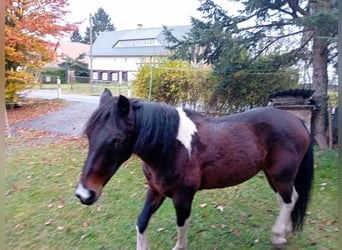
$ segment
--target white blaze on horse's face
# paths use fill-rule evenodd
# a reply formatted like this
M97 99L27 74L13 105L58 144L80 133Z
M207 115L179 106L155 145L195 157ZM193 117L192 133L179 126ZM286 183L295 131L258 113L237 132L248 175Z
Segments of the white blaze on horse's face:
M179 124L177 136L177 140L179 140L184 146L187 150L189 154L189 158L191 158L191 154L192 146L191 148L192 139L192 135L194 135L197 131L196 125L194 123L186 114L183 110L182 108L177 108L177 109L179 116Z

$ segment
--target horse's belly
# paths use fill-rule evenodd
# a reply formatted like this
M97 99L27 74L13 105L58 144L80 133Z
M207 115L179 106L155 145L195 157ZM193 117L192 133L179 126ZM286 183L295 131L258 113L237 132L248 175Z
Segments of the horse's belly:
M209 189L220 188L237 185L246 181L256 175L262 168L258 166L238 167L234 167L230 166L222 167L213 166L211 167L207 167L202 171L202 175L200 189Z

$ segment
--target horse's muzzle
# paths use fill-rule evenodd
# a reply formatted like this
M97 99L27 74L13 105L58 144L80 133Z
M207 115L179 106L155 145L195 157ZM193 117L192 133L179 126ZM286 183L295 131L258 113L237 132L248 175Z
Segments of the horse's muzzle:
M75 196L79 198L82 204L89 205L93 204L97 199L97 196L95 191L89 190L82 185L83 184L78 184L78 185L75 191Z

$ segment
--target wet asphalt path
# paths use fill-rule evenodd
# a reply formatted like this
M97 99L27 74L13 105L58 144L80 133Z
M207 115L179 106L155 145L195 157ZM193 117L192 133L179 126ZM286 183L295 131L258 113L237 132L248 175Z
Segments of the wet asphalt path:
M87 121L91 115L94 110L98 107L99 97L97 96L90 96L70 95L62 94L61 98L70 102L70 104L62 109L52 113L27 121L19 122L13 125L14 127L18 127L30 129L35 129L47 131L64 135L80 135L83 133L84 127ZM50 99L56 98L56 91L35 91L28 94L27 97Z

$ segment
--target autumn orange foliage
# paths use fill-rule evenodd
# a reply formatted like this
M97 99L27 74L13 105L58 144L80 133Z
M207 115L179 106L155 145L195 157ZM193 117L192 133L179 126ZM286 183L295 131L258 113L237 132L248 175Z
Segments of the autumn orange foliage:
M54 44L51 42L52 38L56 39L60 38L64 35L77 29L75 24L65 21L65 17L69 12L67 9L68 4L67 0L5 0L5 67L6 71L13 71L24 72L34 75L44 64L52 59L54 55ZM6 80L6 87L10 84ZM10 86L13 88L13 81Z

